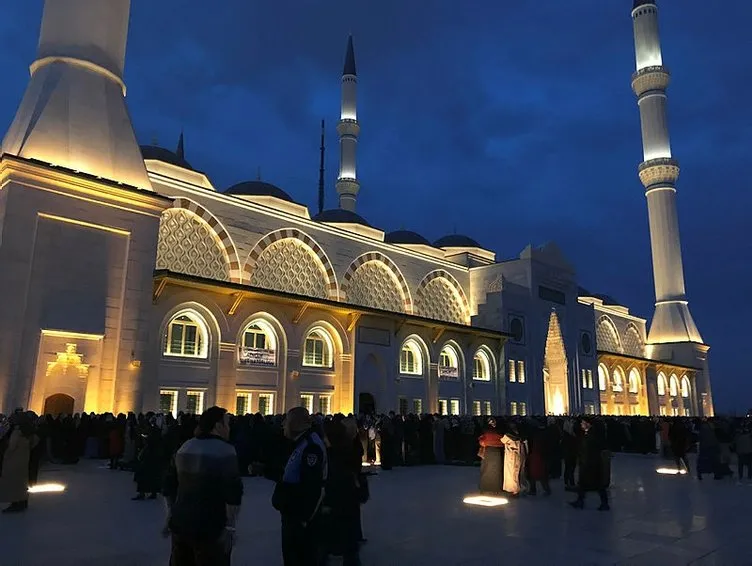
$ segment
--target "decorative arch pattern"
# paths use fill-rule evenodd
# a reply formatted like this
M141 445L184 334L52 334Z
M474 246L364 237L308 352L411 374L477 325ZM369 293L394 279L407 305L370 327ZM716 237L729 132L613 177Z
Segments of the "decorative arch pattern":
M624 349L624 353L638 357L643 357L644 343L640 331L634 324L630 322L627 327L624 337L623 345Z
M261 287L334 300L338 300L338 287L334 269L327 255L318 243L305 233L294 228L285 228L267 234L256 244L249 254L244 267L244 281ZM316 276L315 267L321 270L321 281ZM263 272L258 271L262 264Z
M157 261L157 269L170 269L170 266L182 265L181 273L218 279L208 273L218 271L216 266L211 270L204 265L208 263L206 256L208 249L208 234L214 239L221 250L226 264L226 277L219 279L241 284L242 275L238 253L232 238L223 225L208 209L189 199L181 197L174 199L173 207L163 213L160 228ZM182 214L174 211L186 211L191 214Z
M619 335L615 325L611 319L607 316L603 314L598 321L596 328L596 335L597 349L618 353L623 353L623 349Z
M448 272L442 269L438 269L427 274L418 286L416 304L416 313L429 318L462 324L468 324L470 311L467 298L459 282Z
M349 266L342 280L341 300L357 304L394 311L412 313L412 300L406 280L397 266L389 257L379 252L369 252L358 257Z

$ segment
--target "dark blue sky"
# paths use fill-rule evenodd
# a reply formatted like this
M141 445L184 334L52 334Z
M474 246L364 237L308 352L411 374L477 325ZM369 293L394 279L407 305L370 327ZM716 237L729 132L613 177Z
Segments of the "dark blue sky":
M634 66L630 0L551 0L517 3L492 0L419 2L347 0L224 0L210 4L203 0L134 0L126 70L128 101L139 141L174 147L181 128L185 130L187 158L223 189L258 172L315 210L318 169L319 121L327 119L327 203L334 207L340 76L348 32L354 33L359 76L359 117L362 127L358 158L361 187L358 209L372 224L387 230L410 227L432 240L452 231L469 234L504 258L516 256L527 243L557 242L576 267L581 285L593 291L611 294L641 316L651 316L654 302L646 203L635 169L642 158L638 110L629 83ZM706 342L710 344L715 401L718 410L744 410L752 406L752 379L742 367L750 335L752 275L750 236L745 222L752 204L747 171L752 146L750 2L724 2L722 11L701 0L663 0L660 6L664 60L673 74L668 103L673 152L682 165L678 201L690 309ZM41 14L42 0L6 0L0 24L0 130L5 131L20 100L34 55Z

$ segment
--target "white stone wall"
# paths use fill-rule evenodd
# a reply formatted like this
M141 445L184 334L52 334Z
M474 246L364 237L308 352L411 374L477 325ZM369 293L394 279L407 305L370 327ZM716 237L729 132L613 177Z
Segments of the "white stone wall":
M137 213L109 206L106 194L94 202L66 196L76 191L58 183L53 173L23 185L10 182L0 192L6 204L2 228L4 237L0 246L0 287L3 291L0 312L0 411L22 406L40 412L44 401L37 393L52 394L54 387L45 383L46 375L38 369L55 356L63 345L41 339L43 329L72 334L66 342L76 344L85 355L84 363L91 363L88 341L91 335L103 335L101 350L85 385L86 399L77 401L88 410L107 411L127 410L136 405L140 379L139 362L146 352L152 283L160 210L153 210L163 201L149 197L130 203L133 211L148 201L152 212ZM130 192L114 188L126 200ZM79 184L96 186L96 182L85 180Z
M460 294L468 298L470 290L470 276L468 268L349 232L344 230L248 202L234 197L222 195L202 189L188 187L180 188L156 177L152 177L154 187L161 194L171 197L181 197L195 201L211 213L230 236L242 268L246 266L252 250L268 234L283 229L299 230L322 248L326 261L331 262L338 289L342 288L343 279L354 261L365 254L372 252L386 255L391 260L406 284L407 294L415 307L421 284L426 276L437 270L444 270L449 274L447 280L456 282L462 290ZM465 304L465 300L459 300L464 316L469 317L470 304ZM246 272L242 281L248 284L250 277ZM427 312L433 314L434 309L428 308Z

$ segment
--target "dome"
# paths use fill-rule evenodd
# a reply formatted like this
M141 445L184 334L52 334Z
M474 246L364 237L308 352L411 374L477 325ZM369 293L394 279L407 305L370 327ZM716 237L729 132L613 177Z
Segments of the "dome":
M190 170L194 170L192 166L183 158L173 151L158 146L150 145L140 146L141 153L144 160L157 160Z
M478 242L467 236L456 234L448 235L441 238L434 242L434 246L439 248L456 247L467 247L482 248Z
M284 191L275 185L261 181L248 181L239 183L232 186L225 191L225 194L239 196L271 196L289 202L294 202L292 198Z
M369 223L362 217L354 212L343 209L330 209L322 212L313 217L314 221L330 223L347 223L365 225L363 226L371 227Z
M388 233L385 237L385 242L395 244L411 244L433 246L426 238L415 232L407 230L398 230Z

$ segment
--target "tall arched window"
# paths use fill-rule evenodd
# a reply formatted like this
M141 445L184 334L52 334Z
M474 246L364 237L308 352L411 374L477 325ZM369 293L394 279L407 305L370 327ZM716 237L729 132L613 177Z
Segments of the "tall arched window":
M669 391L671 397L678 397L679 393L679 383L676 375L672 374L669 381Z
M165 331L163 352L165 356L197 358L208 358L209 331L204 320L198 313L191 309L186 309L175 314L167 325Z
M438 370L440 378L451 378L455 379L459 377L459 358L456 350L451 345L445 345L440 354L439 365Z
M262 319L258 319L250 322L243 332L241 339L241 345L239 349L239 360L241 364L248 365L255 365L272 366L276 365L277 340L275 332L269 323Z
M639 372L636 368L632 368L629 373L629 393L634 394L639 393L641 380Z
M491 373L491 364L489 356L485 350L481 349L476 352L473 362L473 380L489 381Z
M400 373L407 375L423 375L423 365L422 354L420 346L415 340L409 338L403 345L400 354Z
M608 370L604 364L599 364L598 369L598 376L599 390L603 392L607 390L607 387L609 379Z
M327 331L322 328L318 327L311 330L306 337L304 345L303 366L312 367L318 367L331 368L333 360L333 343L331 337Z
M687 376L683 376L681 380L681 394L683 398L689 398L690 396L691 386L689 380Z
M613 375L613 379L612 388L614 392L623 392L624 386L624 374L622 369L618 367L614 369Z
M667 380L665 374L661 373L658 374L657 381L657 388L659 396L665 396L667 389Z

